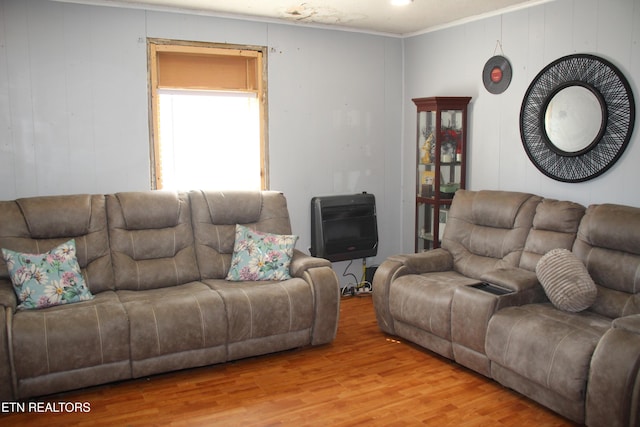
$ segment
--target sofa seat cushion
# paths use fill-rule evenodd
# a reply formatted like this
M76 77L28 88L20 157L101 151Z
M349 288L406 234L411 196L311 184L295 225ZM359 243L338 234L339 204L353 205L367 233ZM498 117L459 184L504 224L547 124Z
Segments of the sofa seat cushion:
M506 308L497 312L489 321L486 342L486 354L492 361L524 378L553 391L573 401L580 401L584 400L591 357L599 340L612 324L610 319L588 311L577 313L571 313L559 310L549 303L545 303Z
M447 340L451 341L451 308L454 292L457 287L478 283L478 280L467 277L453 271L419 274L401 276L395 280L389 290L389 309L392 316L395 320L403 322Z
M151 289L143 291L116 291L126 310L129 320L131 339L131 356L132 362L178 353L220 346L226 344L227 328L224 303L219 295L201 282L191 282L186 284L165 288Z
M16 312L13 317L11 329L15 370L18 380L83 369L86 377L90 375L87 369L124 361L128 364L129 356L129 330L127 316L122 305L113 291L97 293L94 299L69 305L61 305L39 310L25 310Z
M284 281L238 282L230 282L220 279L211 279L203 281L209 286L220 294L224 302L229 330L228 335L229 343L285 334L295 331L309 331L314 321L314 297L310 285L301 278L293 278Z

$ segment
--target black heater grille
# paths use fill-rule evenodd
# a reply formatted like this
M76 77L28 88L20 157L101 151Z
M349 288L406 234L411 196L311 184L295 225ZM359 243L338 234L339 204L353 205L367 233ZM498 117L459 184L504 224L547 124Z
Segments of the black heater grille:
M371 257L377 254L378 237L375 202L375 198L372 194L362 193L361 194L315 197L311 201L311 255L327 259L333 262L361 258Z

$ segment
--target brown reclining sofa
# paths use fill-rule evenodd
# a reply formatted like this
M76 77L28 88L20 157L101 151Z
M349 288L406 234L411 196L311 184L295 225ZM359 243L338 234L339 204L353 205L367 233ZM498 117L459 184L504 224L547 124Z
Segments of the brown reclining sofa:
M285 197L277 192L179 192L149 191L99 195L79 195L36 197L0 202L0 247L23 253L41 254L71 239L75 240L78 264L93 299L38 309L20 309L5 262L0 258L0 400L21 399L175 370L212 364L304 346L329 343L335 338L339 311L339 284L329 262L294 251L289 270L291 279L269 281L225 281L234 250L236 224L247 225L251 230L288 235L292 232Z
M484 375L536 401L571 420L591 426L640 426L640 208L609 204L593 205L587 208L572 202L544 199L535 195L514 192L458 190L453 199L441 247L422 253L391 256L377 270L373 284L373 300L379 326L384 332L402 337Z

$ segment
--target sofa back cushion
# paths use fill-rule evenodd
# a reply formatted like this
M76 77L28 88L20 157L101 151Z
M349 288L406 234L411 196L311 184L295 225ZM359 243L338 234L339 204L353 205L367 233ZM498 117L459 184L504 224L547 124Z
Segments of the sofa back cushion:
M0 201L0 247L24 253L42 254L67 241L75 239L77 259L87 286L93 294L114 289L114 275L110 257L105 202L104 195L66 195L62 196L44 196L18 199L14 201ZM9 278L6 264L0 260L0 278Z
M598 287L598 295L590 310L602 315L613 318L640 313L640 208L610 204L590 205L580 224L576 240L573 246L573 252L585 264L590 275Z
M537 264L541 257L551 250L556 249L563 249L572 250L580 222L585 212L585 207L573 202L544 199L537 205L532 227L529 232L527 238L520 262L518 267L535 272Z
M106 196L110 243L115 277L116 290L140 290L160 288L187 283L199 279L199 273L196 261L190 207L187 193L181 193L165 191L147 191L118 193Z
M479 279L483 273L496 268L511 266L518 266L528 233L531 227L536 208L540 201L540 197L524 193L500 191L480 191L458 190L452 202L442 243L442 247L452 254L454 261L454 269L465 276Z
M276 234L291 234L291 229L289 216L286 200L283 194L273 191L231 191L227 192L205 191L190 191L189 196L191 201L196 253L202 279L224 279L228 272L234 248L236 224L241 224L258 231Z

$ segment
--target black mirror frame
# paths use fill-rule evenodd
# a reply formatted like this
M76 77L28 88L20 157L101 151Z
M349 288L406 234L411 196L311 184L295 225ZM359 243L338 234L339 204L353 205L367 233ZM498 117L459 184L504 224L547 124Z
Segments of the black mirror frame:
M600 57L588 54L573 54L558 59L548 65L535 77L524 96L520 114L520 130L523 146L530 160L541 172L552 179L564 182L580 182L595 178L610 168L622 155L631 138L635 121L635 107L633 94L626 78L614 65ZM544 120L547 106L554 95L560 90L573 85L580 85L594 92L603 104L603 120L598 137L583 150L575 153L567 153L555 146L546 133Z

